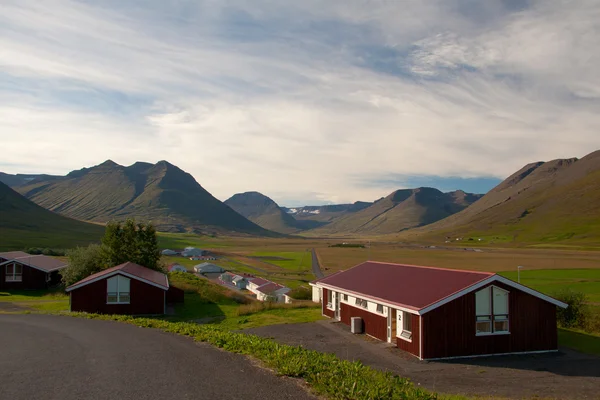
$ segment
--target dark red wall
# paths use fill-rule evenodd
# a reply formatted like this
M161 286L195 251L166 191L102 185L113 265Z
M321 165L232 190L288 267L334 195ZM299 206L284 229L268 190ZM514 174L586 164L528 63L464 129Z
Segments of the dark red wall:
M23 266L22 282L5 282L6 265L4 265L0 267L0 289L10 290L12 289L16 290L33 289L43 289L47 288L46 278L48 273L27 266Z
M421 317L418 315L410 314L412 321L412 337L410 342L401 338L397 337L397 347L414 355L420 358L420 343Z
M351 306L345 303L341 303L341 321L345 324L350 325L352 317L358 317L362 318L364 331L367 334L383 341L387 341L387 318L384 316L375 314L370 312L365 309Z
M475 291L467 294L423 315L423 358L437 358L476 355L532 351L553 350L557 348L556 306L531 295L511 287L495 282L494 285L509 291L509 326L510 334L502 335L476 336L475 317Z
M104 314L123 314L132 315L155 314L164 314L165 300L165 290L159 288L134 279L130 279L130 291L131 299L130 304L106 304L107 298L107 280L104 279L71 291L71 311L75 311Z
M323 287L322 300L322 309L323 315L327 316L328 317L333 318L336 316L335 315L334 311L327 309L327 294L329 290L324 288Z
M166 301L168 304L175 303L183 303L184 301L184 292L183 290L173 286L170 286L166 294Z

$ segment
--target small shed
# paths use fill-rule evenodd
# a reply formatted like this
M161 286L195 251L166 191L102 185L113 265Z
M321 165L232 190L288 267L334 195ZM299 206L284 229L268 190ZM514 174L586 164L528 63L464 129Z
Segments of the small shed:
M221 267L217 265L210 263L202 263L195 266L194 265L194 270L195 272L200 274L213 273L222 273L226 271Z
M74 311L105 314L148 315L157 315L165 313L169 284L167 276L163 273L129 262L128 262L91 275L65 289L70 295L70 310Z
M202 256L206 255L208 253L204 250L203 250L196 248L187 248L180 254L185 257Z
M235 288L241 289L246 289L248 282L248 280L241 276L237 275L232 279L232 284L237 287Z
M32 255L18 251L16 252L10 252L0 253L0 289L26 290L33 289L45 289L53 285L60 283L60 278L59 271L68 266L66 263L56 258L44 255Z
M163 250L162 250L161 254L167 256L174 256L179 254L179 253L173 250L169 249L165 249Z
M167 266L168 273L169 272L187 272L187 268L184 266L177 263L173 263Z

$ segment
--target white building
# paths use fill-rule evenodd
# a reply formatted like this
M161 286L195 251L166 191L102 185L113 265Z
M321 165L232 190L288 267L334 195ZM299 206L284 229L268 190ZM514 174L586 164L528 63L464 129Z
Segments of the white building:
M208 273L222 273L226 271L221 267L217 265L210 263L202 263L195 266L194 267L194 271L197 273L203 274Z

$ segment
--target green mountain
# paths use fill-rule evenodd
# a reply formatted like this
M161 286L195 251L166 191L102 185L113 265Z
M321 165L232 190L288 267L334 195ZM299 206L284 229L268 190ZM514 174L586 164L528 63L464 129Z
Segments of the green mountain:
M224 203L249 220L266 229L285 234L291 234L303 230L305 225L297 221L290 215L284 211L270 198L258 192L247 192L236 194L224 202Z
M272 233L247 220L207 192L192 176L166 161L161 161L155 164L138 162L130 166L121 166L109 160L100 165L71 172L65 177L40 177L13 188L42 207L69 217L85 221L104 222L132 217L145 221L151 221L156 225L158 230L179 232L188 231L206 234L223 233L237 233L261 235L274 235Z
M404 230L429 224L449 216L464 209L479 199L482 195L466 193L462 191L444 193L434 188L418 188L416 189L405 189L396 191L360 211L345 215L334 220L329 224L310 231L311 234L320 235L360 234L373 235L396 233Z
M529 164L509 177L478 201L463 211L429 226L407 233L411 235L436 239L468 237L482 238L483 242L550 243L557 242L596 243L600 237L600 150L580 159L572 158Z
M0 250L7 250L22 249L30 247L69 248L78 245L84 245L94 242L99 242L105 230L102 226L82 222L62 216L42 208L19 194L3 183L0 183L0 236Z

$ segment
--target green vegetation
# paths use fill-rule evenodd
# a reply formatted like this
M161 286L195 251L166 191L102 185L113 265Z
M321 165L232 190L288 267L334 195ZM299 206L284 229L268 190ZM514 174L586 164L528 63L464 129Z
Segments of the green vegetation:
M310 251L298 252L265 251L251 253L251 257L259 258L261 261L276 265L287 270L294 271L310 271L312 267L312 260Z
M588 301L595 303L600 303L600 269L563 269L541 270L532 270L522 269L520 273L521 283L543 293L551 295L565 289L571 289L583 293L588 296ZM517 271L508 271L506 272L500 272L499 274L517 282Z
M25 198L4 184L0 182L0 213L2 217L0 221L0 251L24 249L33 246L44 248L68 248L78 245L85 245L99 241L103 231L103 227L78 221L58 215L39 206Z
M298 301L290 304L271 302L254 302L250 304L240 306L237 310L237 315L240 316L248 315L263 311L269 310L280 309L290 309L313 308L317 308L320 312L320 304L317 304L310 301Z
M571 348L584 353L600 356L600 335L596 335L571 329L558 328L558 340L560 345Z
M299 287L290 291L288 294L292 299L299 300L311 300L312 298L312 289L309 287Z
M342 360L332 354L326 354L297 347L279 344L274 341L256 336L230 332L216 327L187 323L176 323L153 319L85 314L74 315L84 318L120 321L141 327L158 329L168 332L192 337L198 341L206 342L230 352L248 355L256 358L280 375L304 379L315 393L333 399L400 399L404 400L417 399L437 399L438 395L416 387L409 380L390 373L376 370L360 363Z
M329 245L329 247L336 248L365 248L365 245L356 243L339 243L337 244Z
M186 247L196 247L201 249L212 248L223 248L233 245L225 239L215 237L184 233L176 233L158 232L158 241L160 249L183 249Z
M34 290L30 291L0 291L0 302L9 302L14 304L27 310L33 310L43 312L50 312L69 311L69 297L64 292L60 291Z

